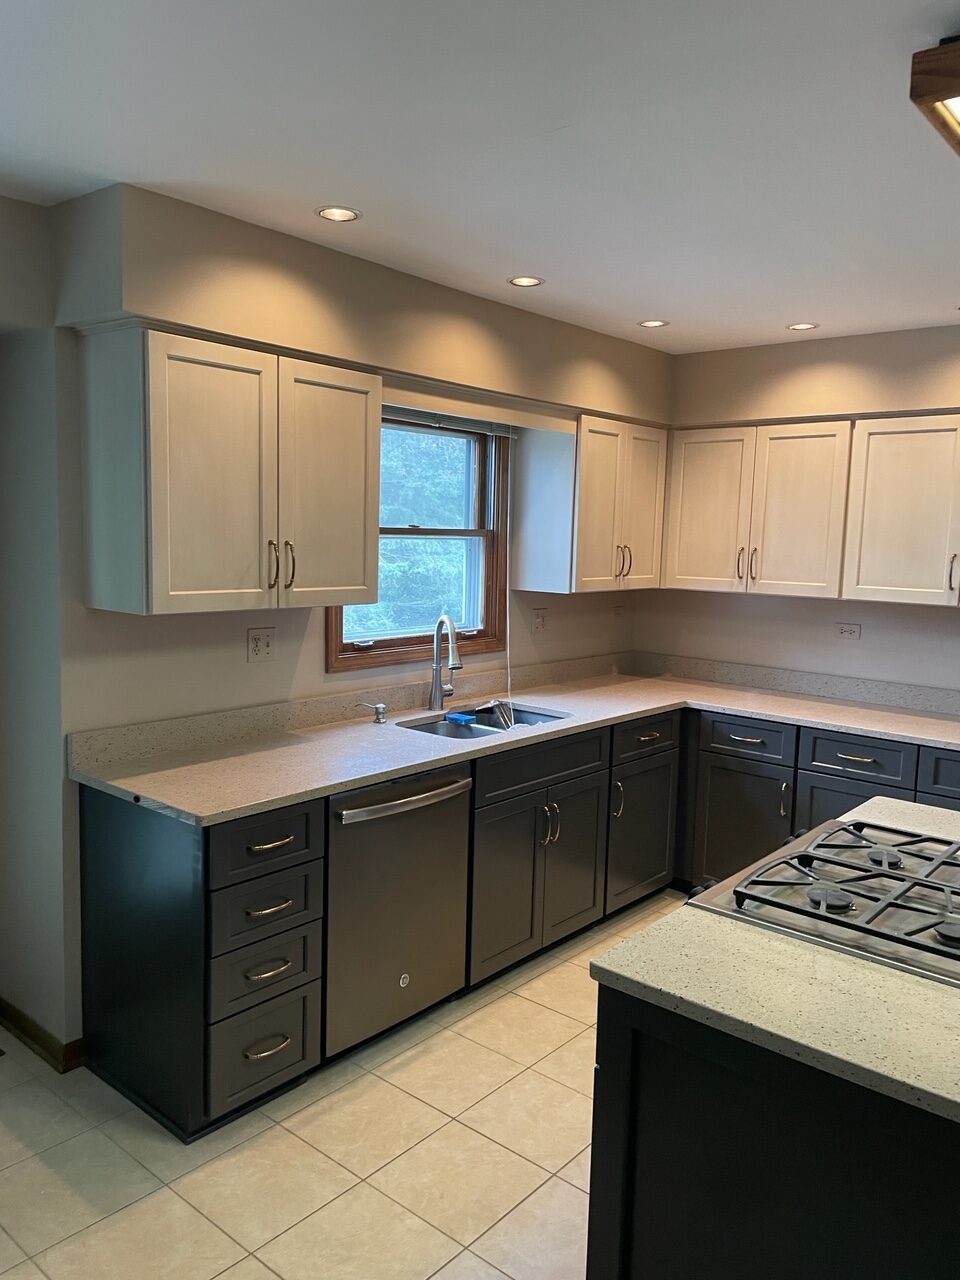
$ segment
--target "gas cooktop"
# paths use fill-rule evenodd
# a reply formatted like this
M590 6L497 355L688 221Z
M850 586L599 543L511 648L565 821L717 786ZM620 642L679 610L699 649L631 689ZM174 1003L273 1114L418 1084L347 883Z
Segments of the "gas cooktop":
M778 855L757 862L742 873L702 892L690 904L960 986L960 842L858 821L826 823L785 846Z

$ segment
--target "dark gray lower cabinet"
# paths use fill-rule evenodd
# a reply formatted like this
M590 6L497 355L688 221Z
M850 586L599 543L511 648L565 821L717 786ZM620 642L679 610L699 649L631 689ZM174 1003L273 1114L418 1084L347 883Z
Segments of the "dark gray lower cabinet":
M674 750L613 768L612 772L605 905L607 914L629 904L669 883L673 877L674 863L679 751Z
M722 880L779 847L792 833L794 768L701 751L699 762L694 873L697 880L708 878Z
M960 810L960 799L953 797L918 792L916 798L916 802L920 804L931 805L954 811Z
M603 772L553 786L548 790L547 799L554 817L554 828L550 844L544 847L543 946L557 941L599 919L603 913L608 793L607 773Z
M821 823L838 817L863 803L869 798L877 796L911 801L915 798L912 790L891 787L875 782L865 782L842 776L836 777L800 770L797 776L797 791L794 830L798 832L808 830Z

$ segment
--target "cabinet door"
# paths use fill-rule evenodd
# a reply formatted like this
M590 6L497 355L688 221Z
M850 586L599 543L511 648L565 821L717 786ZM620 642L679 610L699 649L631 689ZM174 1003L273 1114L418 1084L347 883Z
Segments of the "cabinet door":
M746 563L750 524L752 482L757 428L747 427L674 432L672 436L667 521L667 537L663 581L665 587L723 591L743 591L746 587Z
M606 914L627 905L669 883L673 877L675 825L679 751L673 751L615 768L612 774L605 905Z
M583 416L579 426L574 587L576 591L604 591L617 589L622 561L621 539L622 477L626 448L627 424Z
M667 449L667 431L631 425L626 427L621 531L619 540L624 547L624 568L621 583L623 587L633 589L656 587L660 585L663 516Z
M544 849L543 945L548 945L598 919L603 912L603 903L609 775L604 771L551 787L546 798L553 814L553 830L551 842Z
M948 605L957 604L960 573L951 573L955 557L960 553L960 447L960 417L946 416L856 423L854 429L842 596L851 598Z
M550 829L547 808L547 794L545 790L476 810L474 816L470 982L474 984L540 950L543 940L543 848Z
M274 561L268 541L277 538L277 357L171 334L147 334L150 510L149 593L151 613L168 613L265 608L276 604L277 594L270 587Z
M380 377L284 358L280 359L280 534L282 545L281 604L286 607L376 602L377 595L379 536L379 472L381 385Z
M759 427L757 433L748 570L748 589L751 593L835 597L839 595L851 427L849 422Z
M767 854L773 855L791 833L793 769L788 767L735 759L703 752L700 756L697 799L695 877L722 880Z
M883 797L913 801L914 790L893 787L875 782L864 782L842 777L831 777L816 773L800 770L797 776L797 792L794 831L807 831L824 822L838 818L873 797Z

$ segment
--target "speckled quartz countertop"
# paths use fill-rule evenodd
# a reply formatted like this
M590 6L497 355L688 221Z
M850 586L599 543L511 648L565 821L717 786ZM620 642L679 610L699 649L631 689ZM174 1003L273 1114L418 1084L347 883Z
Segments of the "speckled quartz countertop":
M600 982L686 1017L956 1121L960 1121L960 988L687 905L591 961L590 972ZM960 813L877 797L844 815L960 840Z
M566 718L537 726L517 726L507 732L477 740L449 740L401 727L397 722L415 720L430 713L407 711L379 726L367 719L266 735L239 743L171 751L144 764L71 759L69 774L75 780L196 824L207 825L393 778L604 725L687 706L700 709L851 731L861 734L960 749L960 719L879 706L838 702L821 698L668 677L595 676L575 683L526 689L514 696L517 703L563 712Z

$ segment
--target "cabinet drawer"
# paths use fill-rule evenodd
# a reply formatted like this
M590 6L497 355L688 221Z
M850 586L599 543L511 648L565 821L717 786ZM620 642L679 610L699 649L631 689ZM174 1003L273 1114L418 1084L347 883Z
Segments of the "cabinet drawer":
M208 1109L211 1120L248 1102L317 1065L320 1060L321 982L317 981L212 1026L208 1032Z
M872 778L891 786L913 790L916 784L918 749L915 745L889 742L879 738L864 738L823 730L805 728L801 731L799 765L801 769L841 774L862 779Z
M608 767L610 755L610 730L605 728L563 737L543 744L504 752L477 761L476 786L476 807L508 799L549 783L563 781L583 773Z
M317 921L301 929L288 931L266 940L214 958L210 966L209 995L209 1021L216 1022L322 976L322 923Z
M612 750L612 759L614 764L624 763L651 754L676 747L679 741L679 712L674 712L666 716L642 719L614 726Z
M793 726L757 719L721 716L704 712L701 718L701 749L790 766L794 765L796 754L797 728Z
M918 790L936 795L960 798L960 751L954 752L943 749L924 747L919 750L919 768L917 784Z
M323 800L276 810L249 818L213 826L209 835L209 888L218 889L288 866L319 858L323 853Z
M210 938L211 954L215 956L238 947L267 938L318 918L322 915L323 895L323 859L212 893L210 897Z

